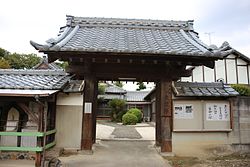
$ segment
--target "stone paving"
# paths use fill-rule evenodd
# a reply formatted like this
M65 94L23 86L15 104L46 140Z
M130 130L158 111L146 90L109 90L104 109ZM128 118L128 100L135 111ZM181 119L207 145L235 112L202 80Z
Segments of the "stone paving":
M108 121L98 121L97 126L97 139L104 140L147 140L154 141L155 139L155 128L153 124L149 123L139 123L135 125L123 125L120 123L116 123Z
M142 137L137 131L135 128L136 127L121 126L123 127L116 127L112 133L111 135L115 136L113 137L116 138L131 139L141 139Z
M107 140L103 141L98 141L94 146L94 155L82 155L80 154L72 156L66 157L60 157L61 162L63 163L63 167L121 167L171 167L166 160L161 157L154 147L154 142L150 141L137 141L130 140L123 141L119 140L113 141L115 140Z

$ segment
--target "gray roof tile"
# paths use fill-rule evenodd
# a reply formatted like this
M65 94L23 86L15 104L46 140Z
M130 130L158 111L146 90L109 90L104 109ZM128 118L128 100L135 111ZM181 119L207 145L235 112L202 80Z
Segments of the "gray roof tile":
M105 94L125 94L126 92L127 91L117 86L112 84L108 84L105 90Z
M119 99L126 100L123 98L125 98L124 94L106 94L102 95L98 95L98 98L104 98L106 100Z
M41 51L71 51L94 52L110 52L133 53L141 53L171 55L209 56L220 57L218 52L215 53L211 50L199 40L193 29L193 21L176 21L154 20L126 19L102 18L91 18L67 16L67 25L61 29L57 38L47 40L47 44L43 45L31 41L31 44L37 49Z
M1 68L0 73L0 89L24 89L45 90L53 90L62 89L72 76L62 71L48 70L16 70L12 69L2 70Z
M142 102L146 100L144 100L145 96L151 91L127 91L126 97L125 97L128 102Z
M224 84L220 82L216 83L200 83L194 82L196 83L190 82L175 82L173 86L175 95L178 96L219 96L225 97L230 96L235 96L239 95L237 91L236 91L229 85Z

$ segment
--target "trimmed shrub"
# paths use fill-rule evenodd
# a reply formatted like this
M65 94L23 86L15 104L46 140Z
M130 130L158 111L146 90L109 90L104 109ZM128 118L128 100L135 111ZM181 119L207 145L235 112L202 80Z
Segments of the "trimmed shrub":
M140 110L137 108L133 108L129 109L130 110L126 113L130 113L133 114L137 117L138 121L136 122L140 123L142 119L142 114L141 110Z
M122 123L125 125L135 125L136 124L138 120L136 116L134 114L130 113L127 113L123 115L122 118Z
M250 96L250 87L244 85L238 84L234 84L230 86L237 91L241 96Z

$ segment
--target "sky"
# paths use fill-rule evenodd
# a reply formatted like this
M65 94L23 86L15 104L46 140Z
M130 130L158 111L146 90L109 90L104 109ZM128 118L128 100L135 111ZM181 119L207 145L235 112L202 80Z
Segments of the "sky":
M231 46L246 56L250 57L250 0L162 0L102 0L45 0L41 1L27 0L8 0L0 2L1 9L0 12L0 47L12 52L25 53L38 53L29 43L30 40L43 44L47 39L55 37L58 33L60 27L65 26L66 22L66 15L80 16L85 17L129 18L146 19L169 20L194 20L194 30L199 33L200 39L207 44L214 44L219 47L226 40Z

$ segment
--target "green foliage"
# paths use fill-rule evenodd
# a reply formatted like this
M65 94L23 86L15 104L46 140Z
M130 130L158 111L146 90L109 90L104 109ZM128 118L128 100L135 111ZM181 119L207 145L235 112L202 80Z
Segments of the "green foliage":
M57 65L64 69L65 71L67 69L69 65L67 61L61 61L55 64Z
M127 113L123 115L122 118L122 123L125 125L135 125L136 124L138 120L136 116L134 114L130 113Z
M9 67L8 68L20 69L24 69L25 68L29 69L33 67L37 64L39 63L41 58L39 57L35 54L27 54L11 53L4 49L0 48L0 55L2 63L5 68L8 66L7 64L9 64Z
M137 82L138 88L135 90L139 91L145 89L146 89L146 87L144 83L142 82Z
M11 68L19 69L23 69L25 68L29 69L35 66L35 65L39 63L41 58L34 54L24 54L12 53L14 54L10 54L4 57L4 59L8 61L9 63L10 61Z
M115 85L121 88L123 87L123 83L119 81L115 81L114 85Z
M118 99L111 99L113 100L109 101L108 105L111 109L111 117L112 121L119 121L118 118L118 114L121 112L123 112L126 104L124 100Z
M141 110L140 110L137 108L132 108L126 113L130 113L133 114L137 117L138 123L140 123L142 119L142 114Z
M105 94L106 85L102 83L98 83L98 94L103 95Z
M250 87L244 85L238 84L234 84L232 85L231 85L233 89L234 89L242 96L250 96Z
M122 118L124 114L126 114L127 111L125 110L118 112L116 120L118 122L122 122Z
M0 48L0 57L3 57L10 54L9 53L7 50Z
M9 69L10 67L10 65L8 61L1 57L0 58L0 69Z

